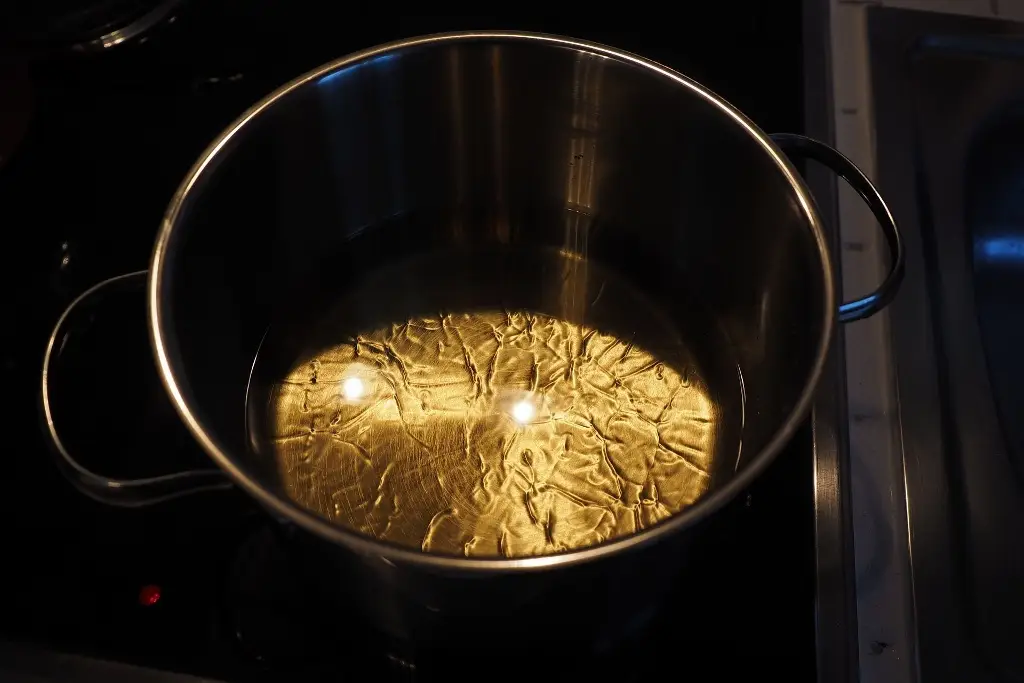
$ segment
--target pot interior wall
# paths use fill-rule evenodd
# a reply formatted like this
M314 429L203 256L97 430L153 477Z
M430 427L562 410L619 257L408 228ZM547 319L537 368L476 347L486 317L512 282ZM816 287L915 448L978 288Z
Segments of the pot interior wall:
M172 369L201 424L242 468L272 490L278 485L273 463L253 455L247 443L243 408L254 357L270 324L317 315L334 291L356 284L368 274L426 253L473 254L489 248L558 250L620 274L692 339L703 339L709 383L717 384L723 428L735 432L738 454L718 460L711 484L718 487L749 463L790 415L808 379L823 334L824 274L819 248L805 212L781 168L743 126L698 93L653 70L626 61L547 43L499 39L409 47L373 57L308 81L248 121L215 156L188 195L168 243L159 314L166 320ZM596 288L583 268L567 286L558 273L539 271L522 290L525 307L561 302L565 315L587 318L587 306L565 309L565 286L590 296ZM400 278L389 285L428 315L437 311L428 288ZM484 287L469 280L448 304L471 303ZM367 314L385 321L395 314L381 296ZM482 266L474 277L496 278Z

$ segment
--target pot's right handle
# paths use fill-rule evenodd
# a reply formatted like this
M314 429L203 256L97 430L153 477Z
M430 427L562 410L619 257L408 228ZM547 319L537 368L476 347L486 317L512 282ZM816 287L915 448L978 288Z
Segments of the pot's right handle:
M138 296L138 301L125 301L132 310L136 304L140 307L140 315L144 311L146 271L139 271L111 278L94 286L75 299L64 311L51 334L44 357L42 376L42 410L46 429L52 442L56 463L61 474L84 494L100 502L121 507L139 507L165 501L198 492L229 488L231 484L225 473L218 469L198 469L138 479L119 479L107 477L93 472L78 462L68 449L57 428L54 415L52 378L57 360L64 351L64 346L79 327L88 324L102 306L110 306L107 297ZM88 390L87 384L79 377L68 380L80 389ZM145 444L138 444L140 458L145 456ZM125 368L129 372L139 372L145 368ZM110 433L116 435L116 424L112 424ZM103 448L103 443L96 443L94 447ZM153 434L153 438L160 438L161 434Z
M846 181L861 197L869 207L884 233L890 254L889 272L876 290L867 296L839 305L838 321L844 323L867 318L881 310L891 302L898 290L904 275L905 261L903 242L894 218L874 185L851 160L827 144L805 136L796 134L772 134L771 139L788 155L812 159L824 165Z

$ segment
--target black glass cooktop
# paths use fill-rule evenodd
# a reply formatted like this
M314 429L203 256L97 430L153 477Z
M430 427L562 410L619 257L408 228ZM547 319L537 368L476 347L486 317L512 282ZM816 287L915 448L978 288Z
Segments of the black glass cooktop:
M59 56L5 64L0 73L5 113L0 119L0 282L5 293L0 331L0 377L6 389L3 512L4 581L0 583L0 637L7 645L57 652L224 680L376 677L381 680L455 679L477 669L380 637L343 605L324 609L289 550L289 532L238 491L207 493L149 508L115 510L80 495L58 472L42 430L39 409L40 368L47 338L62 309L89 286L114 275L145 268L161 214L182 175L209 141L247 106L295 75L348 52L399 37L462 28L514 28L574 35L638 52L686 73L731 101L768 132L800 132L802 109L799 6L688 12L682 25L648 16L633 21L620 14L546 21L514 16L431 18L381 15L375 20L307 3L281 3L212 0L185 4L170 20L138 40L93 55ZM625 640L567 653L553 670L607 680L638 680L671 672L715 671L718 681L779 674L792 682L814 678L813 475L809 428L804 427L773 467L744 495L706 526L666 608L632 629ZM111 476L147 476L209 462L176 428L149 361L141 293L137 305L96 317L81 361L82 380L106 397L83 406L72 447L84 463ZM129 416L116 430L89 429L90 411L122 411ZM58 666L58 681L76 671ZM503 657L495 655L495 675L501 675Z

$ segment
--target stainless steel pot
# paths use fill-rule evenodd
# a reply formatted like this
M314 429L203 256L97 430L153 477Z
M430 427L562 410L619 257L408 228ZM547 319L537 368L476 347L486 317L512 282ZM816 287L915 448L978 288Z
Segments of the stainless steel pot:
M153 349L164 385L183 422L220 469L135 481L113 481L82 469L63 445L48 400L48 375L74 311L107 285L86 293L62 316L48 348L43 375L43 408L65 472L87 493L112 504L139 505L233 481L306 538L329 585L357 594L379 626L399 636L453 642L518 630L525 621L569 614L582 630L606 635L654 603L682 559L687 533L756 479L789 439L809 409L835 323L861 319L883 308L896 292L903 272L903 253L895 222L874 187L850 161L824 144L796 135L766 135L730 105L684 76L640 57L595 44L559 37L501 32L470 32L409 39L350 55L294 80L255 105L212 144L185 178L166 212L148 274L148 306ZM708 490L696 504L642 531L589 547L533 557L467 557L430 553L357 534L291 502L271 464L249 444L241 413L253 362L270 322L293 315L334 280L431 250L488 247L547 247L615 269L679 326L696 326L688 301L697 301L728 339L734 364L720 364L706 381L737 384L739 400L719 406L736 453L713 466ZM852 185L875 213L891 248L891 269L876 293L837 306L833 270L814 201L784 153L823 162ZM575 589L582 575L607 589L598 596ZM645 600L617 598L624 585L644 586ZM396 217L426 214L441 218L394 227ZM559 282L537 273L538 294ZM473 280L454 290L469 292L490 287ZM420 285L390 281L397 293ZM582 293L595 297L583 274Z

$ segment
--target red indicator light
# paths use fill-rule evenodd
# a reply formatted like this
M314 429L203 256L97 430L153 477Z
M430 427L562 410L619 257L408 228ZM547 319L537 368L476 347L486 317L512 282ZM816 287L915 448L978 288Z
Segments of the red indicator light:
M145 585L140 588L138 598L139 604L144 607L149 607L158 603L161 597L161 590L159 586L153 585Z

